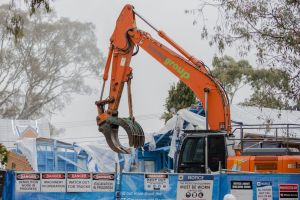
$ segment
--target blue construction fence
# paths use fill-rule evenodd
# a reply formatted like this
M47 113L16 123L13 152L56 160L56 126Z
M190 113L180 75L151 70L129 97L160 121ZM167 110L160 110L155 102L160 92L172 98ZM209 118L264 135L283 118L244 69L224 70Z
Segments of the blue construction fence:
M300 174L217 174L213 175L199 174L175 174L153 173L123 173L119 174L114 177L114 187L113 191L92 192L39 192L22 192L16 191L17 184L16 181L17 172L10 171L6 173L2 195L2 200L29 200L36 199L59 200L64 199L69 200L82 199L101 199L108 200L112 199L129 200L149 200L170 199L193 200L197 199L204 200L222 200L226 194L233 194L237 199L248 200L298 199L300 199L299 194ZM102 182L102 186L105 186L105 182Z

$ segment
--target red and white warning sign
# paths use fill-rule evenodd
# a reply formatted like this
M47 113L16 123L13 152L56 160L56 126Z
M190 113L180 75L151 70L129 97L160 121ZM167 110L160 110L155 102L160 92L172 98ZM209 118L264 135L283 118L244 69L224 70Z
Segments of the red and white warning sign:
M66 178L65 173L41 173L41 191L44 192L66 192Z
M298 184L279 184L279 199L282 200L298 200L299 198L299 194L298 190L299 192Z
M67 176L67 192L91 192L91 184L92 180L91 177L91 173L68 173Z
M16 175L16 192L40 192L40 173L21 173L17 172Z
M115 175L112 173L93 173L92 182L92 191L97 192L114 192L115 188Z

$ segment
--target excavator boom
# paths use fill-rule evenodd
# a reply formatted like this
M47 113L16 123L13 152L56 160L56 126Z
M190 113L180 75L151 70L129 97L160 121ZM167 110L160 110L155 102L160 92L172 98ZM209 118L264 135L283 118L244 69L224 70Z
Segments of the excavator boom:
M209 72L204 63L189 54L163 32L158 30L137 13L132 5L126 5L123 9L116 23L115 29L111 37L110 49L104 73L103 80L104 81L100 99L96 103L98 110L97 123L99 127L99 131L103 133L109 146L113 150L120 153L130 153L130 149L121 145L118 136L118 129L120 126L124 128L128 136L129 142L129 146L139 147L144 145L144 134L142 129L138 123L134 120L132 109L131 90L130 88L132 76L132 70L130 63L132 56L135 55L134 49L140 47L142 48L155 59L183 82L193 91L201 102L206 112L207 122L207 129L216 131L223 130L229 133L231 129L230 124L230 111L227 96L221 85ZM154 29L158 34L162 38L178 51L178 53L165 46L153 38L147 32L137 29L135 17L138 16ZM118 118L118 109L125 83L127 83L128 90L129 118ZM103 100L103 91L111 69L109 96Z

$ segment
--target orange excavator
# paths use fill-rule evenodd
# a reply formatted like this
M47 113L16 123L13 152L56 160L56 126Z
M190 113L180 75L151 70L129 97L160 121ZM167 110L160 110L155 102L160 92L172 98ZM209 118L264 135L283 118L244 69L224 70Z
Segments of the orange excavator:
M128 136L129 146L134 148L143 147L145 140L144 133L140 125L134 118L132 108L131 88L132 70L130 63L133 56L137 54L139 48L143 49L184 83L193 91L201 102L205 111L206 119L206 130L187 133L187 137L183 141L179 154L177 169L178 172L207 172L210 170L214 171L221 167L225 168L227 161L228 154L226 141L231 131L230 109L226 93L219 82L210 73L205 64L188 53L162 31L158 30L137 12L132 5L126 5L123 9L117 20L115 28L110 40L110 46L103 77L103 85L101 93L100 100L96 102L98 112L97 121L99 131L103 133L110 148L115 152L127 154L131 152L131 148L121 145L118 135L119 127L122 127L126 132ZM136 23L136 17L138 17L156 31L160 37L177 50L177 53L159 42L148 33L137 28ZM118 115L118 109L125 83L127 84L129 114L129 118L120 118ZM110 69L110 83L109 96L103 99L106 81L108 80ZM246 158L242 158L249 161L251 155ZM230 162L233 166L236 161ZM239 158L237 155L233 160ZM300 157L297 157L299 164ZM190 155L194 155L193 159Z

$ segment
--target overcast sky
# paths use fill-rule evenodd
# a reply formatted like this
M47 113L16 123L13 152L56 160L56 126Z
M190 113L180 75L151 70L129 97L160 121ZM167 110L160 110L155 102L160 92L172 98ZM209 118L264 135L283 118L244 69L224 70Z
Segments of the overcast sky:
M197 8L199 0L187 0L183 1L175 0L135 0L130 1L120 0L57 0L52 4L57 12L58 16L65 17L83 22L91 22L96 26L97 43L101 51L106 56L108 49L110 36L114 29L116 19L125 4L129 3L134 5L136 10L141 14L155 26L165 32L191 54L200 59L210 66L213 57L217 52L216 47L209 47L208 41L200 39L200 25L193 26L193 21L196 16L185 14L183 10ZM169 89L172 84L178 81L176 77L141 49L138 55L133 58L131 64L133 68L133 80L132 84L133 102L133 110L137 120L142 126L146 132L153 132L157 131L163 126L163 122L159 118L164 110L164 103ZM79 138L83 136L87 137L99 135L95 121L96 114L96 107L93 103L99 98L101 82L99 81L90 82L99 92L90 96L74 96L73 102L62 111L53 116L51 120L60 128L64 127L67 131L60 137L67 138ZM148 32L155 38L162 42L159 36L142 22L138 20L137 23L138 28ZM120 116L124 117L128 116L127 101L127 96L125 95L120 107ZM207 11L207 24L214 23L216 18L216 13L213 9ZM238 54L233 50L224 52L238 59ZM240 101L246 96L242 93L237 95L236 102ZM253 64L253 60L249 60Z

